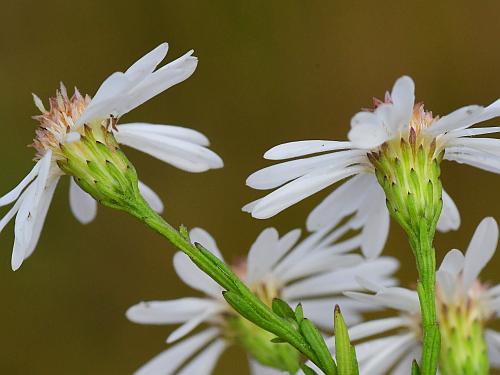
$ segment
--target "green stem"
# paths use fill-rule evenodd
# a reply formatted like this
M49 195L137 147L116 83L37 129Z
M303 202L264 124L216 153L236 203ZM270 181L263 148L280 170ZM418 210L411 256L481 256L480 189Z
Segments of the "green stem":
M419 229L420 234L410 241L416 260L419 278L417 288L421 308L423 339L423 346L420 370L422 375L435 375L438 367L441 341L436 308L435 288L436 278L435 280L436 269L435 250L432 245L432 238L434 237L429 235L429 230L424 219Z
M200 246L193 245L188 238L175 229L153 210L139 195L136 200L129 205L127 211L168 240L177 248L185 253L195 264L199 268L230 293L234 294L246 304L259 319L250 320L255 324L281 338L297 349L306 357L312 361L328 375L335 375L336 371L333 359L330 364L326 365L320 361L312 348L290 322L279 317L246 286L225 264Z

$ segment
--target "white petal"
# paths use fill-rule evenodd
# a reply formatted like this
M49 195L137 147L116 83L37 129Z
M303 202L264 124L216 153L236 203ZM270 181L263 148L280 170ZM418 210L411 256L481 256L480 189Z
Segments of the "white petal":
M387 128L383 125L375 114L370 112L361 112L356 114L351 121L351 128L348 134L348 138L352 143L354 147L365 149L372 149L379 146L391 137L389 133L388 134Z
M141 302L129 308L126 313L127 318L133 322L141 324L172 324L185 322L211 308L212 308L220 302L209 299L192 297L190 298L183 298L164 301L157 301Z
M497 99L497 100L485 108L484 109L480 115L476 118L474 120L475 123L486 121L495 117L496 117L500 116L500 99Z
M471 128L453 131L449 133L450 138L452 139L458 137L466 137L478 135L482 135L500 132L500 127L484 127L480 128Z
M218 284L202 271L196 267L186 254L179 252L174 255L174 267L176 272L183 282L193 288L201 291L208 295L218 298L221 298L222 288Z
M443 188L442 193L442 199L443 203L442 210L440 217L437 224L437 229L441 232L447 232L451 230L456 230L460 227L461 220L459 212L454 202L447 192Z
M244 212L251 213L255 207L262 199L263 198L259 198L259 199L252 201L244 205L241 209Z
M15 201L19 197L22 192L28 185L37 175L39 171L42 160L39 160L32 169L15 188L0 198L0 207L7 205Z
M373 202L373 206L371 207L369 215L367 216L365 224L362 230L362 244L361 246L363 253L368 259L372 259L378 257L382 251L385 245L388 236L390 219L388 210L387 209L384 197L378 196Z
M250 249L248 256L247 279L247 283L253 283L261 279L271 272L273 267L276 263L293 246L300 236L300 230L294 230L286 235L280 240L278 232L273 228L268 228L262 231Z
M391 92L391 97L393 104L393 113L392 124L388 124L393 131L398 131L407 127L412 116L415 98L414 90L416 89L413 80L407 76L403 76L396 81Z
M361 166L353 166L340 170L335 169L329 171L327 170L315 173L311 173L303 176L295 180L276 190L265 197L257 204L252 212L252 216L256 218L262 219L271 217L309 196L336 182L353 175L359 173L365 169Z
M454 276L458 275L462 270L464 265L464 260L465 260L464 256L461 251L455 249L451 249L445 256L439 268L441 270L448 272Z
M110 75L100 86L87 109L81 117L87 117L87 113L92 112L92 108L102 107L102 103L113 99L126 93L146 78L167 55L168 47L168 43L163 43L139 59L124 73L120 72L116 72ZM102 113L106 118L112 111ZM83 125L83 122L78 123Z
M117 125L118 131L125 130L125 131L130 130L140 133L148 133L160 136L165 136L194 143L203 146L209 146L209 141L207 137L201 133L193 129L179 126L145 123L130 123L126 124Z
M498 226L495 220L491 217L485 217L478 226L469 244L465 257L463 276L463 281L464 289L467 290L478 276L481 271L493 256L495 252L498 240Z
M178 375L210 375L215 367L216 363L220 356L227 346L224 340L218 339L211 344L199 354L192 360L180 371L179 371Z
M79 222L83 224L87 224L94 220L96 216L97 212L97 203L93 197L89 194L80 188L76 183L73 178L70 178L70 189L69 193L70 207L72 212Z
M209 308L188 320L182 325L171 333L167 338L166 342L170 344L182 338L188 334L202 323L206 321L212 317L225 309L225 305L216 304L210 308Z
M487 152L493 155L498 156L500 155L500 140L495 138L475 138L463 137L449 140L446 145L446 148L449 149L453 147L457 152L459 148L463 148L467 151L469 149L473 149L482 152Z
M145 77L149 74L152 73L159 63L165 58L168 51L168 43L163 43L142 57L126 70L125 74L129 76L136 76Z
M336 167L340 169L352 163L360 160L364 160L364 153L356 150L348 150L316 156L279 163L262 169L255 172L247 178L246 183L249 186L256 189L270 189L275 188L304 175L323 169L332 169Z
M192 243L197 243L201 244L204 248L208 250L220 259L224 261L224 259L214 238L208 232L201 228L194 228L190 230L189 235Z
M158 213L162 213L164 209L164 206L162 201L160 197L149 187L141 181L139 179L138 183L138 187L141 194L149 205L150 205L152 209Z
M119 108L121 108L120 102L125 102L126 98L126 94L137 82L130 80L123 72L115 72L105 79L94 96L92 100L78 119L75 124L78 127L84 124L95 121L104 119L110 116L118 117L121 114Z
M180 169L190 172L203 172L212 169L222 168L223 164L222 159L212 151L204 147L194 143L169 137L140 132L135 129L123 129L115 134L118 142L131 147L148 154L160 160L170 164Z
M119 72L115 72L102 83L95 95L89 107L92 107L98 105L106 100L108 100L118 96L129 90L140 82L153 72L156 67L166 56L168 49L168 43L163 43L142 57L131 66L125 73Z
M413 361L419 359L421 356L421 351L420 347L416 347L408 353L404 358L400 360L397 366L392 370L391 375L408 375L409 368L410 369L411 369ZM439 369L436 375L440 375Z
M269 367L261 365L258 361L255 360L250 358L249 360L250 372L251 375L282 375L283 373L282 371Z
M41 203L37 209L36 217L34 219L33 226L33 230L31 239L26 251L24 259L28 258L32 254L35 249L41 234L50 205L56 188L59 180L59 177L50 182L43 194L40 200Z
M32 251L34 239L38 240L40 227L43 223L52 195L46 193L53 193L53 189L49 187L49 175L51 163L51 151L48 151L46 155L40 160L40 167L38 175L36 179L29 187L16 215L15 226L15 236L14 245L11 263L13 270L17 270L28 255ZM39 222L42 218L42 223Z
M382 257L377 259L364 262L358 265L351 267L342 268L329 272L304 279L284 287L282 291L283 298L298 298L306 295L310 297L342 292L346 290L359 290L360 286L357 280L357 276L367 276L371 279L382 282L399 267L399 263L394 258Z
M202 348L209 342L219 335L219 331L214 328L212 329L208 329L181 342L164 351L152 359L138 370L134 375L173 375L178 368L189 358L195 353Z
M331 141L319 140L305 140L303 141L298 141L281 144L274 147L269 150L264 154L264 158L271 160L280 160L318 153L347 149L351 147L350 142Z
M331 232L331 228L327 227L315 232L311 234L306 238L294 247L286 256L281 259L274 269L275 274L280 275L280 279L286 271L291 267L295 267L303 259L305 255L311 252L316 249L319 250L321 248L325 247L319 244L327 234ZM346 233L341 230L340 236ZM332 243L337 239L338 238L333 238ZM330 241L326 246L331 245Z
M334 270L346 267L351 267L362 263L364 259L361 255L357 254L338 255L325 249L325 251L312 253L299 263L295 264L295 267L291 267L279 275L280 280L288 282L293 280ZM314 283L310 285L310 291L316 292L315 288L312 286L317 282L311 281ZM303 295L304 297L308 292L307 288ZM303 280L305 283L307 280Z
M335 305L340 305L347 326L359 323L362 318L361 314L377 310L377 308L372 305L367 305L343 296L335 296L331 297L318 299L306 299L301 301L305 315L319 327L329 332L333 326L333 316L332 312Z
M458 109L445 116L442 117L435 122L428 128L424 131L434 135L443 134L450 131L467 127L473 123L475 118L483 112L484 108L481 106L474 105L470 105Z
M378 183L375 178L371 173L362 173L351 178L336 189L321 202L309 215L307 219L307 226L308 230L313 231L325 226L334 226L344 218L359 209L362 198L367 192L371 190L370 186Z
M387 336L389 337L384 337L371 340L355 345L356 354L357 354L358 363L362 364L371 358L375 357L378 353L394 341L398 336Z
M468 147L452 147L446 149L445 155L444 159L455 161L459 163L467 164L471 166L495 173L500 174L500 159L498 156L482 150L475 149Z
M189 77L196 70L197 61L196 57L191 56L194 51L190 51L184 55L154 72L147 74L156 60L163 52L159 46L157 53L151 53L157 56L149 61L144 61L125 73L119 72L114 73L105 80L99 89L91 102L76 123L77 126L94 120L106 118L112 115L116 117L120 117L143 103L174 85L183 81Z
M383 374L396 363L404 357L408 350L409 350L417 344L416 339L412 333L396 336L392 343L383 348L378 354L360 366L360 374L365 375Z
M10 209L0 221L0 232L1 232L17 213L21 204L24 199L26 195L31 189L28 187L21 195Z
M349 328L349 337L351 341L353 341L365 338L383 333L398 328L403 327L407 327L410 323L407 318L401 317L395 317L391 318L386 318L375 320L368 321L357 325L353 327Z
M124 114L135 108L157 95L171 87L189 78L194 72L197 66L198 59L191 54L195 51L189 51L189 52L175 60L162 67L148 76L132 89L127 97L127 102L123 109L119 110L119 116Z
M418 296L413 291L403 290L403 288L392 287L390 288L386 288L375 295L357 292L344 292L345 295L361 302L372 303L376 305L408 312L415 313L419 311L420 307L419 308Z

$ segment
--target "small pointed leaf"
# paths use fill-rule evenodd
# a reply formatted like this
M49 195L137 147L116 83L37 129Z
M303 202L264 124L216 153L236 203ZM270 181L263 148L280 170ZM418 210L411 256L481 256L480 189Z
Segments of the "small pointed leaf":
M290 319L294 321L295 321L295 314L294 312L288 304L282 300L278 298L274 298L272 302L272 309L276 314L282 318L286 319Z

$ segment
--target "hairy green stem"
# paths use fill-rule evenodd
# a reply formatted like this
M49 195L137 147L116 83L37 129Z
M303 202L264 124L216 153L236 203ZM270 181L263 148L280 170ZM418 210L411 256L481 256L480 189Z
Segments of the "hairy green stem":
M177 248L182 251L204 272L230 293L234 294L243 300L260 319L251 322L283 339L298 350L306 357L316 364L326 375L336 375L333 359L331 365L326 365L320 361L312 348L290 322L278 316L247 287L225 264L200 246L193 245L187 236L179 232L168 223L147 204L142 197L138 196L135 202L126 210L131 214L168 240Z
M423 346L420 371L424 375L435 375L437 371L439 361L441 340L438 321L436 306L435 288L436 280L435 276L436 272L436 267L435 250L432 243L433 233L429 236L429 229L424 221L419 228L419 234L413 238L410 242L416 261L419 279L417 285L417 289L420 303L422 320Z

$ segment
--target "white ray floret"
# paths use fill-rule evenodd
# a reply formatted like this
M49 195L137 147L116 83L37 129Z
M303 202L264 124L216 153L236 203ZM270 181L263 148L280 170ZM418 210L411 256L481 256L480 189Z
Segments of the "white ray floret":
M386 257L374 260L366 260L354 251L359 248L359 236L341 240L346 234L348 227L339 227L332 229L319 231L299 242L300 230L293 230L281 237L273 227L262 231L252 246L245 262L239 263L232 268L238 275L264 302L270 303L274 297L282 298L292 305L302 302L305 314L320 328L327 331L332 329L332 315L335 304L340 304L349 324L359 323L363 312L377 310L370 304L360 303L343 296L341 291L349 289L361 290L355 278L368 275L371 282L387 286L395 284L392 275L399 265L395 259ZM203 323L209 327L201 332L213 332L210 341L217 342L228 336L228 320L238 317L222 298L222 288L194 265L184 253L177 253L174 258L174 266L178 275L186 284L202 293L203 297L182 298L174 300L143 302L131 307L127 312L127 317L134 322L144 324L181 324L167 339L167 344L183 339L159 355L138 370L137 375L157 375L184 374L193 361L207 362L203 374L211 374L213 361L222 353L215 350L201 359L197 349L185 349L181 361L170 364L172 354L195 336L185 339L187 335ZM204 230L196 228L190 231L191 241L200 243L218 257L223 259L214 239ZM250 358L250 367L252 374L263 375L281 374L282 372L260 365ZM227 340L226 346L232 344ZM221 343L219 348L226 347Z
M457 326L449 330L461 329L455 319L449 320L448 312L460 311L464 314L463 319L471 324L482 324L484 331L484 335L490 352L491 366L500 367L499 357L500 351L500 333L484 326L500 316L500 285L492 286L481 283L478 276L494 254L498 239L498 226L493 218L485 218L478 226L465 253L455 249L448 251L437 272L437 295L438 317L444 335L448 327ZM349 333L351 340L356 343L362 340L356 347L361 374L379 375L386 374L396 375L408 373L413 360L420 357L421 347L421 317L417 291L398 287L386 287L369 282L361 278L359 282L369 292L346 292L345 294L355 300L398 311L400 315L361 323L350 328ZM448 344L444 338L443 345Z
M194 130L177 126L156 124L138 123L116 125L118 118L170 87L187 79L194 71L197 65L197 58L192 55L193 51L157 69L158 64L166 57L168 45L163 43L140 59L124 72L115 72L104 81L92 99L88 96L82 96L76 89L73 97L68 97L67 91L62 83L55 97L49 99L50 106L47 111L41 99L34 95L34 103L42 113L34 118L40 122L33 145L37 152L35 165L28 175L11 191L0 198L0 207L14 203L11 209L0 222L0 230L15 216L15 236L12 267L15 271L32 252L37 244L52 197L55 188L59 179L64 173L56 163L63 158L61 148L66 144L79 141L85 126L93 127L108 126L120 144L132 147L183 170L190 172L200 172L223 167L223 162L219 156L207 148L209 144L208 139L202 134ZM88 223L94 219L97 211L97 202L71 179L69 196L71 210L81 223ZM161 212L163 208L163 203L156 193L141 181L139 188L144 197L156 211Z
M489 138L476 138L475 136L500 132L500 127L471 128L472 126L500 115L500 99L487 107L469 106L461 108L444 117L433 117L432 113L424 111L422 104L415 103L414 84L410 77L404 76L397 80L390 94L386 94L385 102L375 101L375 108L357 113L352 119L347 141L308 140L286 143L273 147L263 155L266 159L277 160L296 159L269 166L250 175L246 184L255 189L276 189L266 196L245 206L243 210L251 213L253 217L263 219L271 217L311 195L342 180L349 179L326 198L311 214L307 224L310 231L354 215L354 224L367 227L365 242L374 244L363 249L368 257L377 256L383 248L389 227L389 214L385 205L385 195L374 174L374 168L367 155L378 151L384 143L407 137L411 129L426 142L436 141L436 153L445 151L444 158L500 174L500 140ZM460 224L459 212L450 196L443 190L443 208L437 229L441 231L456 230Z

